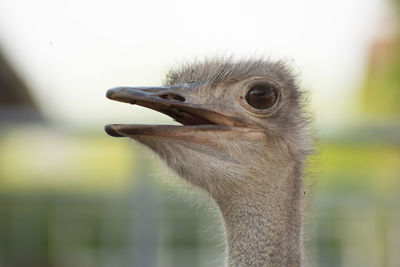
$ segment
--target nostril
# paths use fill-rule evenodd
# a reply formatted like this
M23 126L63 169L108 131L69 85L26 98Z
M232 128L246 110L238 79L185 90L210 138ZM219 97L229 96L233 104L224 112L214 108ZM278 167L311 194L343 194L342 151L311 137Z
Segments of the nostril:
M169 100L174 100L182 102L186 101L185 100L185 98L177 94L169 93L167 94L165 94L157 95L161 98Z

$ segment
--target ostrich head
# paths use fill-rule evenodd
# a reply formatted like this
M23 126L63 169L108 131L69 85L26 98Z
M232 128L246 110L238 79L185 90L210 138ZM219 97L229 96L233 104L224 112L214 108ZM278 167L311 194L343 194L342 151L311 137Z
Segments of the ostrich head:
M297 176L301 170L302 162L309 149L306 119L303 115L301 94L291 73L284 63L259 60L211 60L200 63L189 64L178 70L170 71L163 87L119 87L110 89L107 93L107 97L114 100L147 107L170 116L183 125L133 125L117 124L107 125L105 129L109 135L117 137L130 137L149 147L155 152L176 172L191 183L206 190L219 202L232 196L245 196L263 194L267 191L279 189L281 183L292 183L296 189L302 183L294 179L289 181L280 177L287 177L288 172Z

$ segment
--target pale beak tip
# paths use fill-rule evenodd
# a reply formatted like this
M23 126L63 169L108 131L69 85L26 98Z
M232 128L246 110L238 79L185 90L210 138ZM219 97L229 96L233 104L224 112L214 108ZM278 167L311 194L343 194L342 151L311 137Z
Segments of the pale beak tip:
M124 136L118 133L113 127L113 125L106 125L105 128L105 132L109 135L113 137L124 137Z
M113 100L113 96L117 88L110 88L112 89L108 89L106 93L106 97L112 100Z

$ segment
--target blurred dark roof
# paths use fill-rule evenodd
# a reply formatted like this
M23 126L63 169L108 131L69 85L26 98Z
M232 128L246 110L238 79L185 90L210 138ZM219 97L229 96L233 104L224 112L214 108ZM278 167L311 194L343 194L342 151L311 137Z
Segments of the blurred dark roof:
M0 121L16 122L35 121L43 120L39 110L39 109L31 95L28 88L5 58L2 50L0 50Z

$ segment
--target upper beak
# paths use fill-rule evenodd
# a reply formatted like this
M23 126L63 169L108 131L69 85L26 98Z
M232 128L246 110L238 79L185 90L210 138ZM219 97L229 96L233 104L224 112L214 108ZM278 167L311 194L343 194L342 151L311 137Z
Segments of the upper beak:
M251 127L251 125L240 118L229 114L225 114L212 108L197 103L185 94L185 89L181 87L171 86L165 87L117 87L108 90L106 95L109 99L132 104L136 104L142 106L147 107L165 114L173 118L187 127L186 131L195 128L216 128L225 129L233 127ZM166 131L166 128L175 126L169 126L129 125L120 125L112 124L105 127L106 132L113 136L130 136L135 134L150 134L154 135L156 131Z

